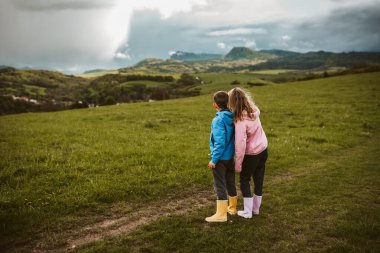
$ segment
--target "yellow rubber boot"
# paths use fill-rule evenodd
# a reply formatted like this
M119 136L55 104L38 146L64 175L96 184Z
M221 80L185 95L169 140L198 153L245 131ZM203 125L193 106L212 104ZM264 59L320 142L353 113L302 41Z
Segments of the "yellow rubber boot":
M229 205L227 211L228 209L228 213L232 215L236 215L237 213L237 196L231 197L229 195L228 200L229 198Z
M227 220L227 201L225 200L217 200L217 209L216 213L212 216L206 218L205 220L208 222L226 222Z

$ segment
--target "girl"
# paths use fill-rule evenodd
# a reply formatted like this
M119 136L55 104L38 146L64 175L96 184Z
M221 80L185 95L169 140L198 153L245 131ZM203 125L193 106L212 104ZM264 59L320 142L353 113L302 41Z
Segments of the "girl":
M240 181L242 194L244 198L244 211L238 211L238 215L247 218L252 218L252 213L258 215L262 199L262 192L265 169L265 165L268 155L267 148L268 142L259 118L260 112L258 108L254 103L249 94L245 91L239 88L234 88L228 92L229 96L228 108L234 113L235 131L235 171L240 172ZM252 198L250 186L251 177L253 177L254 185L254 195Z

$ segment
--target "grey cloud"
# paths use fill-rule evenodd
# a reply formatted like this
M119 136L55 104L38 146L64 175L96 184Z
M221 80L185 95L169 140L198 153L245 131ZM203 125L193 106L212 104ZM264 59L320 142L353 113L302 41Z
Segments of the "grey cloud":
M128 45L130 49L130 55L133 60L151 57L167 57L170 50L183 49L198 51L201 49L205 49L205 40L198 40L199 27L187 23L180 19L175 17L166 19L162 19L160 13L156 10L144 10L140 11L136 11L131 20L131 25L129 34Z
M0 1L0 33L2 34L0 42L0 65L9 65L17 67L29 66L39 68L75 69L76 68L80 71L86 68L103 68L107 66L112 66L104 54L108 46L108 41L99 35L98 26L104 18L104 11L97 9L92 9L85 11L79 11L69 10L50 13L42 13L31 11L26 12L15 9L9 1Z
M11 2L17 9L31 11L60 10L64 10L87 9L98 9L112 7L116 3L112 0L48 0L50 1L42 0L10 0Z
M119 42L112 44L114 37L106 37L111 33L103 27L113 9L106 9L117 1L95 0L0 0L0 32L2 36L0 42L0 65L5 65L59 68L66 69L77 66L82 70L88 68L111 68L129 65L147 57L169 58L169 51L177 50L214 53L226 53L233 46L247 46L259 49L280 49L300 51L320 50L339 51L380 51L380 34L378 26L380 22L380 7L378 0L374 0L369 4L354 5L339 4L339 8L327 15L322 16L321 12L315 13L310 9L310 19L301 19L297 16L289 19L249 22L247 18L260 11L255 4L255 12L249 13L253 5L249 5L252 0L241 0L232 6L233 11L224 9L233 0L209 0L208 6L195 6L192 12L181 12L163 19L158 10L150 9L135 11L130 23L126 22L125 26L130 28L123 45L116 50ZM246 15L239 19L239 8L243 8Z
M302 43L308 42L313 45L313 49L321 49L335 51L380 51L380 30L379 26L380 22L380 5L376 4L372 4L366 6L337 9L325 18L312 20L296 25L292 36L296 47L302 46Z
M175 50L180 50L198 52L224 53L233 46L252 46L258 49L279 49L299 51L315 51L319 50L334 51L380 51L380 30L378 24L380 24L380 5L372 4L359 7L344 7L335 10L326 16L314 17L308 20L286 20L246 25L226 25L216 26L193 20L192 24L187 21L191 19L191 14L179 16L174 16L168 19L161 19L159 13L154 11L144 11L136 12L132 21L128 42L131 56L134 61L148 57L168 57L168 51ZM214 31L220 31L219 36L209 36ZM253 33L249 31L267 31ZM219 47L222 42L224 47Z

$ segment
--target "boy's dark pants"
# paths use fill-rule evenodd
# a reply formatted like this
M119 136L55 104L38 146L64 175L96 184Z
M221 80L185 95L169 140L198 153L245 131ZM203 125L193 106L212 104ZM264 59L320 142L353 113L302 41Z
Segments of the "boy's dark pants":
M250 186L251 177L253 177L254 185L254 194L257 196L262 196L263 183L264 179L265 169L265 164L268 157L268 150L266 149L258 155L245 155L242 165L242 170L240 174L240 186L242 193L243 197L247 198L252 197L251 193Z
M220 200L227 200L227 191L229 196L237 196L237 194L235 184L235 179L234 160L232 159L230 160L219 160L219 161L216 165L216 167L212 170L214 181L214 189L217 195L217 199Z

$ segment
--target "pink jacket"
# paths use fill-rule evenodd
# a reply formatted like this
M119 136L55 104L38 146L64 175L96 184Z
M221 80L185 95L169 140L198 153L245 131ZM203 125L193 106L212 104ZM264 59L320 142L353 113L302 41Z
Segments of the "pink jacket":
M239 121L235 123L235 171L240 172L241 170L243 160L245 155L255 155L259 154L267 148L268 144L267 138L261 124L260 117L259 119L260 111L256 106L256 110L254 114L254 119L249 118L246 111L243 112L243 120Z

